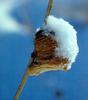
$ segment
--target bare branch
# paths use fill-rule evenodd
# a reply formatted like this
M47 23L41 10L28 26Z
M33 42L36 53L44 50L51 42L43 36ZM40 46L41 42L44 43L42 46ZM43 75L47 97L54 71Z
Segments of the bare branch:
M46 24L46 19L50 14L51 8L52 10L53 0L49 0L47 11L45 17L45 22Z

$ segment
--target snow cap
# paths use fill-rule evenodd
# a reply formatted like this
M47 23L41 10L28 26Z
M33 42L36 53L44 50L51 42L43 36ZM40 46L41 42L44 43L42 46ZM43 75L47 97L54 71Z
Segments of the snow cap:
M58 48L56 48L55 53L56 56L60 57L67 58L69 62L68 65L68 69L67 67L68 71L71 67L72 63L74 63L76 58L79 51L79 48L77 42L77 33L73 26L68 22L61 18L57 18L53 16L52 17L51 15L47 17L46 22L47 20L47 25L44 25L46 26L44 27L50 31L54 31L55 33L55 37L54 37L56 40L58 44Z

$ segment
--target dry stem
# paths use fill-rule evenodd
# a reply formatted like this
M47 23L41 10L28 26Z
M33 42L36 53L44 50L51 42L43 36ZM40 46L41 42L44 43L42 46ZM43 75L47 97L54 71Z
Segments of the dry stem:
M49 0L48 6L45 18L45 24L47 24L46 19L50 14L51 8L52 10L53 0Z
M29 66L31 66L31 64L33 60L32 58L28 67L26 70L20 85L19 86L15 96L14 95L14 100L18 100L19 96L20 95L25 84L29 75ZM45 23L47 24L46 20L47 16L49 16L52 6L53 2L53 0L49 0L48 6L45 18Z
M18 100L18 98L20 94L21 93L24 86L27 80L28 76L28 67L24 75L20 85L19 85L18 89L14 98L14 100Z
M14 100L18 100L19 96L20 95L25 84L28 78L29 74L29 65L30 67L33 60L32 58L27 69L26 70L22 80L20 85L19 86L15 96L14 95Z

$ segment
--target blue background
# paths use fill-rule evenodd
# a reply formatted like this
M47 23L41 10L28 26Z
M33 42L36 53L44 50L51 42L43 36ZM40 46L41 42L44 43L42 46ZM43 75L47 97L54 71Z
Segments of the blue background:
M72 65L72 69L71 70L67 72L57 71L52 71L44 73L36 77L29 77L20 97L19 100L88 100L88 28L87 24L82 23L76 20L70 19L66 19L73 25L74 25L78 33L78 43L80 50L79 54L75 63ZM13 98L20 83L23 75L27 67L28 62L30 59L30 55L33 49L33 35L26 36L16 35L18 34L10 35L1 35L0 38L0 100L13 100ZM36 5L32 2L31 6L29 8L32 8L33 5L32 13L31 10L32 9L29 9L30 14L30 18L34 31L37 27L41 26L44 19L44 12L46 8L44 5L43 9L41 5L35 6ZM12 14L12 16L16 18L17 21L22 22L21 18L18 16L16 12L19 9L16 9ZM33 12L36 8L37 12Z

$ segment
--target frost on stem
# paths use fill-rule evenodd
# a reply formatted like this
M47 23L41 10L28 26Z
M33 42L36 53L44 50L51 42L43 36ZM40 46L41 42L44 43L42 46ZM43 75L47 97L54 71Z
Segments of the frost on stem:
M72 64L73 63L74 63L76 58L79 51L79 48L77 42L77 33L75 29L74 30L73 26L68 23L68 22L61 18L56 18L53 16L48 16L46 20L47 21L47 25L44 26L43 29L39 29L36 31L34 43L34 50L32 54L31 55L31 59L32 57L30 64L29 63L28 68L24 75L23 79L19 87L14 100L18 100L19 95L21 92L26 80L27 80L28 75L39 75L41 73L52 70L64 70L66 71L70 69Z
M56 18L53 16L48 16L47 20L46 18L47 23L48 24L44 26L42 30L41 29L36 32L35 37L35 44L34 42L35 46L36 56L34 61L32 65L32 67L29 67L29 71L30 73L28 74L32 75L36 75L41 73L44 72L52 70L68 70L70 69L73 62L75 62L76 57L79 51L79 48L77 42L77 33L75 29L74 30L73 26L68 23L68 22L61 18Z

